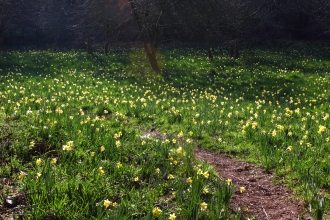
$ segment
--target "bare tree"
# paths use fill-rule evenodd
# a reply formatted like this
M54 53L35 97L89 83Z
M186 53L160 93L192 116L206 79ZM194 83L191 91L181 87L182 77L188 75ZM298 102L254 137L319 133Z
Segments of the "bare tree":
M105 54L108 54L108 47L110 39L115 38L121 30L131 19L131 14L129 6L127 1L119 0L78 0L73 14L73 24L71 27L75 32L77 36L77 41L87 42L88 53L92 54L93 42L103 41Z
M172 8L182 0L129 0L130 5L140 33L140 36L143 42L143 46L151 67L155 73L160 73L161 70L158 64L156 56L159 42L159 38L166 22L163 18L165 13Z

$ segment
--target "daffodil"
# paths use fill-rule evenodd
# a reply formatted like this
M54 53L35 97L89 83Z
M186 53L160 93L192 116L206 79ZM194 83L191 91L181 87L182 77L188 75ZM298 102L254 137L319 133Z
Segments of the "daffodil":
M117 168L121 168L122 166L123 165L119 162L117 162L116 165Z
M174 177L172 174L168 174L167 178L171 180L175 178Z
M99 167L98 169L98 173L102 175L105 173L105 172L102 167Z
M240 193L244 193L246 190L246 188L244 187L239 187Z
M39 179L40 178L42 174L39 172L37 173L36 174L36 179Z
M107 199L105 201L104 199L103 205L106 209L107 208L113 203Z
M159 216L162 212L162 210L158 207L153 207L152 212L154 215Z
M232 183L232 179L227 179L226 181L228 186L230 186Z
M35 142L33 141L32 140L29 144L29 148L33 148L35 146Z
M51 160L51 164L56 164L57 162L57 158L52 158Z
M23 179L26 175L27 174L21 171L19 175L18 174L18 179Z
M200 206L201 210L205 211L207 209L208 205L208 204L204 202L200 204Z
M326 127L321 125L319 125L319 126L318 134L322 134L325 130L326 132Z
M35 163L37 164L35 165L40 165L42 162L41 158L38 158Z
M207 171L203 173L203 175L205 178L209 178L209 174L210 175L208 171Z
M205 186L202 190L203 195L204 194L208 194L209 192L209 191Z
M175 213L171 214L170 213L169 220L175 220L176 218L176 217Z

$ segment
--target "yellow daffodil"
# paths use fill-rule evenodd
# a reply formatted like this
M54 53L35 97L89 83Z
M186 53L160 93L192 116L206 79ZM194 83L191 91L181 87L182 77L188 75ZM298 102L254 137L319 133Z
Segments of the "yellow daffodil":
M232 179L227 179L226 181L228 186L230 186L232 183Z
M52 158L51 160L51 164L56 164L57 162L57 158Z
M162 210L161 209L157 207L153 207L152 212L154 215L159 216L162 212Z
M325 130L326 132L326 127L321 125L319 125L319 126L318 134L322 134Z
M121 168L122 166L123 165L119 162L117 162L116 165L117 168Z
M200 204L200 206L201 210L205 211L207 209L208 205L208 204L204 202Z
M98 173L102 175L105 173L105 172L102 167L99 167L98 169Z
M36 172L36 179L39 179L42 174L38 172L37 174Z
M18 179L23 179L26 175L27 174L21 171L19 175L18 174Z
M207 171L203 173L203 175L205 178L209 178L210 173L209 175L208 171Z
M107 199L105 201L104 199L103 205L106 209L107 208L113 203Z
M171 180L175 178L174 177L172 174L168 174L167 178Z
M175 220L176 218L176 217L175 213L171 214L170 213L169 220Z
M244 193L246 190L246 188L244 187L239 187L240 193Z
M202 191L203 194L208 194L209 192L209 191L205 186Z
M29 144L29 147L32 148L35 146L35 142L33 141L32 140Z
M38 158L35 163L37 164L35 165L40 165L42 162L41 158Z

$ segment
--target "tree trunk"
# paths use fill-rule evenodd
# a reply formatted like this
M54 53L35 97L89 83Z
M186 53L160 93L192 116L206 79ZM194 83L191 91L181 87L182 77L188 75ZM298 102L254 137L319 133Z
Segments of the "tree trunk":
M144 48L148 58L150 65L154 72L159 73L161 73L161 70L158 64L157 58L156 57L156 53L157 51L156 46L151 44L150 47L150 51L149 49L147 45L148 44L144 44Z
M209 48L208 51L208 57L211 61L213 59L212 48Z
M88 54L93 54L92 48L92 44L90 36L89 38L88 36L87 43Z
M110 43L106 42L104 47L104 51L105 55L108 55L109 49L109 44Z
M233 40L229 42L230 50L230 54L228 55L232 58L234 58L235 50L235 45L233 41Z
M155 71L157 73L161 73L161 70L159 66L158 67L158 62L156 58L156 53L152 53L154 52L150 53L147 53L148 58L150 65L154 72Z
M236 40L232 40L229 42L230 48L230 57L236 59L240 58L239 57L239 46L237 38Z
M234 58L237 59L239 58L239 46L237 38L235 41L235 54Z

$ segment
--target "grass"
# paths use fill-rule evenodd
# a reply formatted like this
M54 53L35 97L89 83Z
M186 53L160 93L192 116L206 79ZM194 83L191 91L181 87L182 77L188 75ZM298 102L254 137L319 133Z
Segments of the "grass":
M213 61L208 61L206 51L189 48L168 48L160 51L160 65L163 69L163 75L155 75L150 71L143 53L138 49L116 49L108 56L96 53L92 57L83 52L61 52L39 51L2 53L0 59L1 66L0 91L1 146L2 151L0 175L12 181L26 195L27 203L24 213L25 219L131 219L135 218L152 219L167 219L175 216L179 219L239 219L241 213L232 213L227 209L234 187L216 175L214 169L193 159L193 148L198 145L217 151L221 151L239 158L261 164L267 171L276 173L277 180L289 185L303 199L311 205L316 220L326 212L329 201L329 126L329 56L327 47L308 47L300 50L244 50L240 60L227 59L226 52L218 47ZM12 193L2 190L2 200ZM158 136L151 136L149 130L157 130Z

